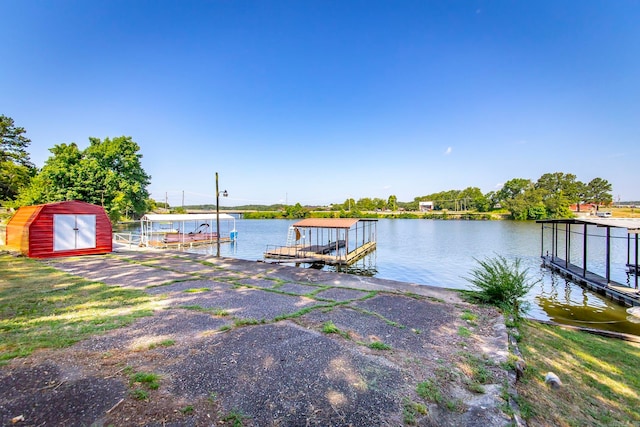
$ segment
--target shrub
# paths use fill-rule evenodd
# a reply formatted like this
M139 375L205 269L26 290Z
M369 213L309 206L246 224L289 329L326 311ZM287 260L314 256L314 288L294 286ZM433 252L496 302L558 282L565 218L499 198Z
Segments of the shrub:
M522 299L536 282L530 282L527 276L529 268L521 269L521 259L516 258L512 263L503 256L497 255L496 257L483 260L475 260L480 265L471 272L471 277L466 278L478 292L474 295L482 301L499 307L507 311L512 312L514 316L519 316L524 307L523 306Z

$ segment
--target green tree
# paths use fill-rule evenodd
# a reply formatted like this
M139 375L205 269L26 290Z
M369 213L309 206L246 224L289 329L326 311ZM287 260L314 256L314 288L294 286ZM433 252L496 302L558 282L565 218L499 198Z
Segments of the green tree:
M499 202L503 202L508 200L513 199L517 196L523 194L527 188L533 186L532 181L528 179L518 178L514 178L504 183L503 187L497 192L496 198Z
M22 204L33 204L69 200L79 200L104 206L114 223L124 216L141 216L148 208L149 195L147 188L150 178L143 169L140 161L139 146L129 137L122 136L112 139L107 138L103 141L96 138L90 138L90 146L82 152L75 143L54 145L50 150L52 154L38 175L33 179L30 187L21 192L18 202Z
M374 206L376 210L382 210L386 208L387 203L384 199L380 198L374 198L372 201Z
M587 184L586 184L584 193L585 193L584 201L590 203L603 204L607 205L612 203L613 198L611 193L612 189L612 185L606 180L601 178L594 178Z
M24 135L26 132L24 128L15 126L13 119L4 115L0 115L0 200L6 201L15 199L18 193L28 186L31 179L35 172L35 166L31 163L27 149L31 141Z
M304 218L306 217L308 212L309 212L308 209L304 208L300 203L296 203L296 205L292 206L285 206L285 214L286 218L293 219L299 219Z
M489 210L490 202L487 198L481 191L478 187L468 187L460 192L459 197L464 202L464 206L468 210L476 210L481 212L485 212Z
M387 208L391 210L392 211L396 211L398 207L398 203L397 196L393 195L390 195L387 201Z
M348 212L356 208L356 203L354 199L352 198L346 199L342 206L343 209Z
M543 201L547 210L548 216L557 218L568 217L572 215L569 209L569 204L580 203L584 187L584 184L576 180L575 174L567 174L560 172L554 173L546 173L539 178L535 186L542 191Z
M541 219L546 217L546 208L543 201L543 191L530 186L524 192L502 202L504 207L509 210L513 219L518 220Z
M375 205L373 200L369 198L362 198L357 201L356 205L359 211L370 211L375 210Z
M139 154L140 146L129 137L122 136L112 139L107 138L103 141L97 138L90 138L90 145L85 151L85 158L87 162L87 167L83 168L84 176L96 184L92 196L96 198L99 192L104 194L105 207L109 206L110 217L117 219L124 214L133 213L137 216L141 215L147 210L149 194L146 188L150 182L150 177L143 169L141 163L142 154Z

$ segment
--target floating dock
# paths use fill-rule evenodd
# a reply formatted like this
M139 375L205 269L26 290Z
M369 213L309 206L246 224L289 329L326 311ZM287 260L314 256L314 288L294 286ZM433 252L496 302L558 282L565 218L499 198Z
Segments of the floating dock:
M537 222L542 224L541 255L544 266L561 274L573 282L586 288L604 295L615 301L627 306L640 306L640 292L638 282L638 234L640 234L640 220L631 218L610 218L604 219L573 219L541 220ZM624 268L629 280L627 284L617 282L611 279L612 268L611 257L612 253L611 232L613 228L626 230L627 250L627 260ZM589 227L605 227L605 248L604 255L605 275L601 276L589 270L588 262L588 245ZM573 263L571 258L572 250L572 244L581 246L581 265ZM572 240L572 235L578 229L582 239L576 242ZM550 242L545 240L545 231L551 234ZM560 241L564 241L564 250L561 250Z
M264 253L264 258L270 262L323 264L330 265L350 265L376 249L377 220L371 219L337 218L310 218L299 221L290 227L286 246L269 245Z

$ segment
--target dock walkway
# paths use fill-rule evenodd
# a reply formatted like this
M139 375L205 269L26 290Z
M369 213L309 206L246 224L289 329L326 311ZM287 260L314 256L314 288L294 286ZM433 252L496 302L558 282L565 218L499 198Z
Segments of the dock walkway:
M640 292L638 288L631 287L612 280L608 280L604 277L589 271L585 271L583 267L567 262L563 258L548 256L542 256L544 266L549 268L565 276L572 281L589 289L604 295L611 299L628 306L640 306Z

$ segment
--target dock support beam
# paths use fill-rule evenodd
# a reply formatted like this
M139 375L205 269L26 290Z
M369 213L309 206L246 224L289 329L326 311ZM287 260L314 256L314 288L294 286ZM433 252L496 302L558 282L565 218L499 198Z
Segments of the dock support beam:
M610 276L610 262L611 256L610 227L607 227L606 230L606 276L607 283L608 285L611 281Z
M585 223L583 227L583 277L587 278L586 277L587 273L587 258L588 254L587 247L587 239L588 225Z
M570 251L571 243L570 228L570 224L566 222L565 227L565 267L568 268L570 263Z
M636 264L632 267L636 269L635 271L636 281L636 289L638 289L638 273L640 273L640 271L638 271L638 233L636 233Z
M556 255L557 243L557 223L553 223L552 226L552 260L554 260Z

